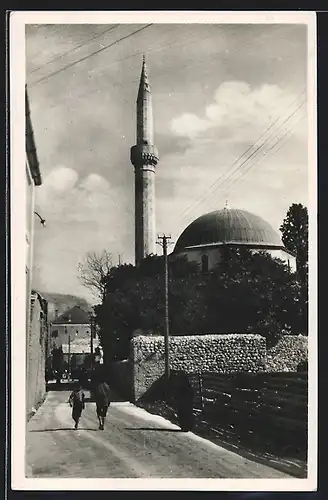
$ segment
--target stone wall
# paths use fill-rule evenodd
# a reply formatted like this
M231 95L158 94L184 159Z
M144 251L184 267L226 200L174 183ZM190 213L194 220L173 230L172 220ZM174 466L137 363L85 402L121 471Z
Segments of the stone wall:
M47 333L47 320L46 305L40 294L32 294L31 301L30 321L27 338L27 353L26 396L26 407L27 417L31 416L42 401L46 391L45 372L46 349Z
M170 337L170 369L175 370L183 370L187 372L213 372L220 373L251 372L255 373L264 370L266 354L266 343L265 338L259 335L247 334L229 334L225 335L201 335L174 337ZM133 338L131 342L132 346L131 358L133 375L134 399L137 400L148 392L156 381L162 377L165 368L164 349L164 341L163 336L138 336Z
M284 335L273 348L268 349L265 366L266 371L271 372L296 372L300 363L308 362L308 337L301 335Z

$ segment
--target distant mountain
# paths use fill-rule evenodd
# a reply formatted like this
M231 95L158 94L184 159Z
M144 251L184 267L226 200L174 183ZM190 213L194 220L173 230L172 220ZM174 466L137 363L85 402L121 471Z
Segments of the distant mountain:
M79 306L82 310L89 311L92 309L92 305L83 298L77 296L66 294L57 293L39 292L48 302L48 315L49 321L55 320L56 314L57 309L57 316L63 313L67 310L75 306Z

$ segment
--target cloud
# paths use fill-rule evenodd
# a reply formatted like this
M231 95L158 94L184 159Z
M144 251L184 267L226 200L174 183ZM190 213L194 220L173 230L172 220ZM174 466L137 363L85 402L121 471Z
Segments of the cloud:
M37 192L36 201L45 215L55 220L60 220L82 222L86 223L93 221L101 225L106 225L111 220L115 212L119 211L124 204L124 197L121 196L120 191L117 187L113 188L105 178L95 173L91 173L78 182L79 178L77 171L72 169L60 166L52 170L45 178L43 185L42 184Z
M173 119L171 125L172 131L179 135L185 136L193 138L201 132L206 130L210 125L209 121L205 119L201 119L196 115L188 113L184 113L184 114L177 118Z
M55 191L62 192L72 188L76 183L78 179L78 173L74 170L70 168L63 166L58 166L50 172L47 176L44 181L44 185L46 186L46 190L49 187Z
M43 183L37 191L37 205L38 209L47 222L46 230L40 225L36 225L35 256L35 272L34 281L36 286L43 290L51 291L55 289L62 292L73 293L79 286L77 266L87 252L91 250L100 250L104 248L113 253L115 261L117 253L122 253L122 249L133 248L133 217L128 205L128 199L120 188L114 187L103 177L93 172L81 179L75 170L60 166L52 170L45 178ZM130 256L125 250L124 258L129 260Z
M228 81L221 84L215 92L213 102L206 106L202 116L190 113L184 113L171 121L171 130L174 134L194 139L206 133L208 139L209 132L218 131L224 136L230 134L235 142L241 142L253 137L255 131L263 130L280 117L288 116L288 113L292 113L301 102L301 97L277 85L265 84L252 88L248 83L240 81Z
M90 174L81 182L80 187L87 190L92 192L95 191L107 191L109 187L109 185L108 181L101 176L97 174Z

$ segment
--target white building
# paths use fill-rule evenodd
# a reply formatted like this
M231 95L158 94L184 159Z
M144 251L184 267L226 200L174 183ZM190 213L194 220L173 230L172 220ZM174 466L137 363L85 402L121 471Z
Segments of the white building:
M35 190L36 186L40 186L42 182L40 169L36 149L31 119L27 90L25 87L25 105L26 127L26 154L25 167L26 189L26 230L25 234L26 242L26 263L25 267L26 277L26 309L27 329L29 324L32 283L33 255L33 242L35 215L34 211L35 199Z
M50 346L50 353L53 349L62 348L64 356L64 360L67 361L69 357L74 356L79 364L83 363L86 356L94 352L100 343L96 327L90 314L78 306L74 306L66 311L55 319L51 325L50 338L49 342Z

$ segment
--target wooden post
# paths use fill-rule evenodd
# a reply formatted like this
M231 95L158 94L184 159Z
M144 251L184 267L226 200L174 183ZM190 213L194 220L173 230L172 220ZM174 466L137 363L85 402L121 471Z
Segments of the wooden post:
M90 315L90 351L92 356L93 354L93 333L94 323L94 319L92 315Z
M164 332L165 356L165 367L166 397L168 400L169 392L170 365L169 339L169 306L168 295L169 291L168 268L168 255L167 251L168 241L171 237L164 234L165 235L157 237L162 241L158 243L163 247L164 265L164 301L165 309Z
M68 380L70 380L71 374L71 366L70 368L71 363L70 356L71 347L71 343L70 332L68 335Z
M167 386L168 389L169 378L170 376L169 355L170 357L169 348L169 314L168 291L168 267L167 244L167 239L168 237L164 235L163 238L163 244L164 266L164 275L165 297L165 327L164 331L165 349L165 374Z

